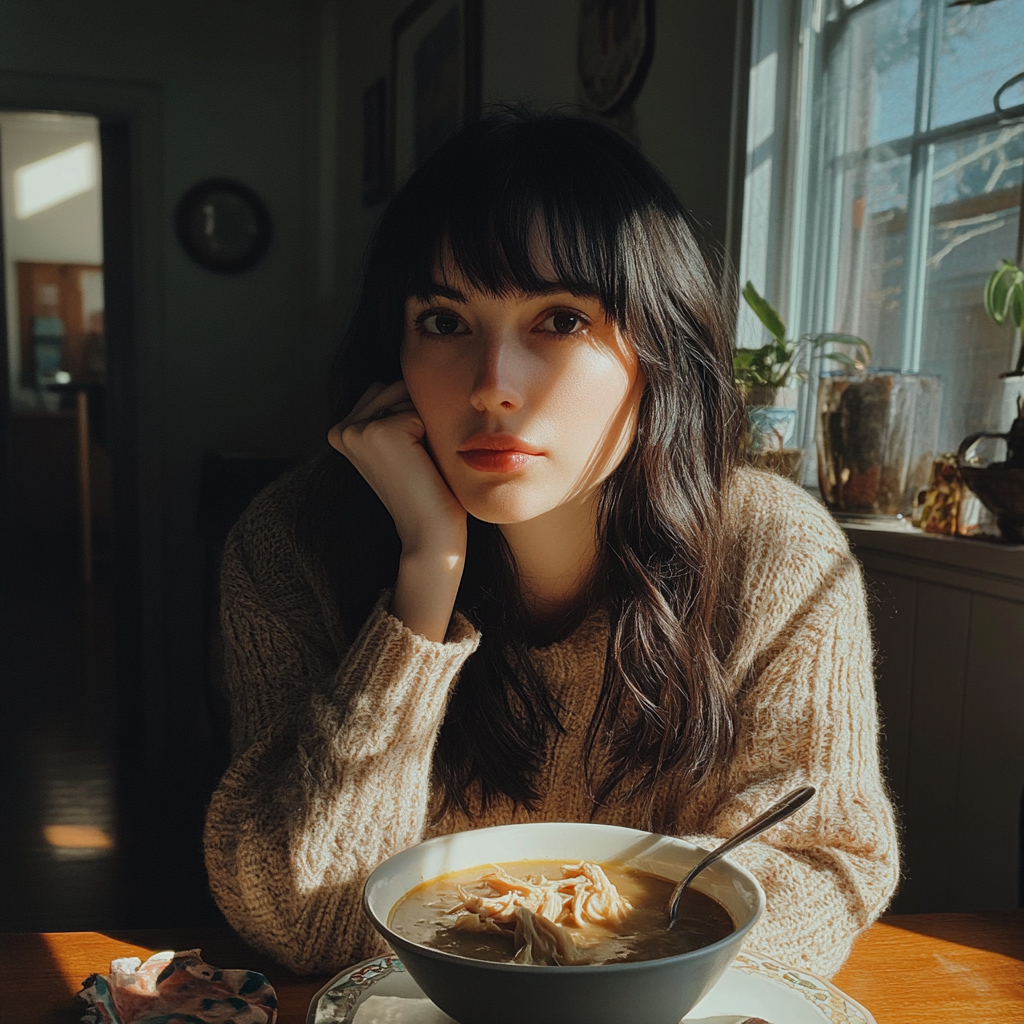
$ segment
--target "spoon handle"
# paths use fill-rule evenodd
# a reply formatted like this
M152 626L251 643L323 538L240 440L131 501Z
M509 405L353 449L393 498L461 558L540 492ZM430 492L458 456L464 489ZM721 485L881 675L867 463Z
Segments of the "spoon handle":
M810 799L816 792L815 786L805 785L791 792L750 822L742 829L700 861L676 887L671 897L669 909L669 929L674 926L682 893L699 873L733 849L763 832L792 814Z

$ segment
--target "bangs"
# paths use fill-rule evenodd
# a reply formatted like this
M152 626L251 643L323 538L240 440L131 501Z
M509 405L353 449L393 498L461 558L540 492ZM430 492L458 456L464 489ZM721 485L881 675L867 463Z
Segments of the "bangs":
M593 231L585 232L576 211L552 210L535 197L524 197L520 202L496 203L491 210L477 211L455 205L446 221L438 226L437 242L422 254L417 266L410 268L408 294L424 302L436 293L437 284L453 286L457 283L494 296L506 297L514 293L541 294L556 288L578 296L598 298L608 317L623 326L625 321L623 270L616 262L617 244L600 244L605 239L595 239Z
M646 235L644 228L653 214L673 218L682 215L676 199L629 144L585 121L540 118L510 125L508 133L489 127L486 135L467 128L421 167L392 202L379 240L390 255L392 274L405 284L405 297L430 298L439 284L452 286L454 276L466 285L491 295L546 292L556 285L573 294L598 298L610 320L626 328L628 297L635 286Z

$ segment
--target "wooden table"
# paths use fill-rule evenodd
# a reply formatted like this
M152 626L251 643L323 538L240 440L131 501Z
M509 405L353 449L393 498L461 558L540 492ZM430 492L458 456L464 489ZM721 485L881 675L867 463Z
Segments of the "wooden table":
M872 1012L879 1024L1020 1024L1024 1019L1024 910L989 913L888 916L868 930L858 941L848 962L834 980L837 985ZM299 979L248 948L228 930L181 930L0 935L0 976L4 990L4 1024L70 1024L79 1020L84 1006L73 997L84 977L93 972L108 970L111 958L136 955L144 958L157 950L202 948L206 961L218 967L256 969L268 974L279 995L280 1024L303 1024L310 999L326 979Z

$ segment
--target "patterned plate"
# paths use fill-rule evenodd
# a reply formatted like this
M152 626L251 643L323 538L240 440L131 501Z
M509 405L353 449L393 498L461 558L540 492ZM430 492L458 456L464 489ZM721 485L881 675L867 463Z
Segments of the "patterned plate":
M710 993L686 1016L681 1024L738 1024L750 1017L759 1017L774 1024L877 1024L870 1013L825 979L804 970L788 967L770 958L749 951L741 954ZM366 960L333 978L312 1000L305 1024L455 1024L427 999L395 955Z

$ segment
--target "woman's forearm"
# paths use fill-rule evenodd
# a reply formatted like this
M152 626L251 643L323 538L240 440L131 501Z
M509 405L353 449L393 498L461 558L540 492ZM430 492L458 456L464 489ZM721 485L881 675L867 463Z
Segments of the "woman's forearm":
M403 550L391 606L391 613L411 631L431 641L440 642L445 640L462 576L465 558L465 538L445 544L434 545L428 550Z
M289 716L254 730L247 749L240 751L214 795L208 812L205 845L211 888L229 923L247 939L298 972L332 971L376 951L378 939L360 915L360 896L363 879L381 860L419 840L426 812L432 749L452 682L477 641L468 626L449 644L434 643L416 635L378 606L329 685L311 686L303 704ZM259 662L235 666L238 687L269 686Z

